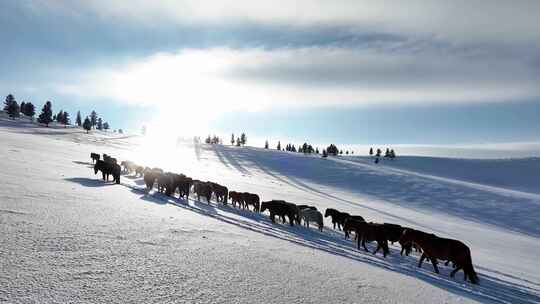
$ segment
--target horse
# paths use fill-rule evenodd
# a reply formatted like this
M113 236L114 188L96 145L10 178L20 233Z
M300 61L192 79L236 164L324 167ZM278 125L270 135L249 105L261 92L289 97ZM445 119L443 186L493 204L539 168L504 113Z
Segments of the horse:
M151 169L145 169L144 172L144 180L147 190L147 192L151 190L152 189L157 178L159 173L156 172Z
M344 223L347 218L350 217L350 214L343 212L341 212L337 210L332 208L328 208L325 212L325 217L331 216L330 217L332 218L333 228L336 229L336 223L338 228L340 230L341 230Z
M209 182L212 187L212 191L213 191L216 197L216 201L218 202L222 202L225 206L227 204L228 200L228 188L219 184L211 182Z
M459 240L441 238L435 235L412 229L405 229L400 240L405 243L412 243L417 245L424 251L418 263L418 267L421 267L423 261L426 257L432 262L435 272L439 274L439 270L437 266L437 259L452 261L456 268L450 273L450 277L454 277L455 273L462 269L464 273L464 281L468 279L474 284L478 284L479 280L472 264L470 248Z
M206 198L207 199L207 203L210 204L211 197L212 193L212 188L210 184L205 182L200 182L200 181L194 183L194 192L196 193L198 201L200 201L200 197L202 196Z
M253 211L258 212L259 212L260 208L260 198L257 194L247 193L249 192L245 192L240 194L243 202L244 207L248 209L249 211L249 205L253 206Z
M229 194L229 199L230 199L233 206L234 206L235 208L237 203L239 207L242 207L244 204L243 200L242 193L235 191L230 191Z
M389 240L392 244L399 241L403 232L405 228L399 225L395 224L387 223L383 223L387 236L388 242Z
M178 188L179 196L179 198L185 198L187 201L189 198L190 188L192 183L192 179L182 174L175 174L174 177L174 181L175 183L173 193L177 190L175 189Z
M130 167L132 163L129 161L123 161L119 164L121 165L123 174L127 174L130 173Z
M144 168L143 166L136 166L135 171L135 176L143 176Z
M305 225L309 228L309 222L316 222L318 225L319 229L322 233L324 225L323 222L323 217L321 213L319 211L307 208L305 208L300 210L300 216L304 221Z
M281 217L284 222L285 216L289 217L290 226L294 226L294 222L297 218L298 213L297 208L293 207L291 203L288 203L282 200L272 200L270 201L262 202L260 212L263 212L268 209L270 213L270 218L273 224L275 221L275 214Z
M378 224L374 223L358 222L358 226L356 227L357 241L357 248L360 249L361 244L366 252L370 252L369 251L366 246L366 242L376 241L378 246L377 247L373 254L377 253L379 249L383 249L383 257L389 254L388 242L383 224Z
M94 171L96 175L100 170L102 172L102 176L104 181L108 181L109 179L109 175L113 175L113 180L116 184L120 184L120 175L121 169L119 165L105 162L101 160L97 160L94 166Z
M163 193L164 193L168 196L171 196L175 189L173 189L174 184L173 175L170 173L160 173L162 174L158 174L157 180L158 186L158 192Z
M345 221L343 225L343 230L345 235L345 239L348 239L351 232L355 230L356 224L358 222L365 223L365 221L363 217L359 216L349 216ZM357 233L355 239L355 241L358 237Z
M97 162L95 161L100 160L100 154L96 153L90 153L90 158L92 159L92 163Z

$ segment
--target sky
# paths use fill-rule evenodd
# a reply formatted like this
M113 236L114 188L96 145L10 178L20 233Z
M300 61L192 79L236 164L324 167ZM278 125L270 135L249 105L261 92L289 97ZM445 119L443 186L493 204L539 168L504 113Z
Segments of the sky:
M304 0L283 2L231 0L195 1L123 1L99 0L79 1L7 0L0 2L0 38L2 42L0 95L14 94L18 101L31 101L39 107L47 100L52 100L54 110L67 110L73 117L78 109L84 116L94 109L113 127L137 131L144 125L159 133L188 135L223 134L246 132L249 138L304 142L351 144L483 144L540 141L540 1L422 1Z

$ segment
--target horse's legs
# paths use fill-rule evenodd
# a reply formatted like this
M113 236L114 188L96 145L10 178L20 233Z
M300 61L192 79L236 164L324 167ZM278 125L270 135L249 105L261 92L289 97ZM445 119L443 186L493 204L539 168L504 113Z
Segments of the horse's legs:
M424 252L420 258L418 265L419 268L421 268L421 266L424 260L427 256L425 254Z
M274 222L275 224L275 214L271 212L270 213L270 218L273 224Z
M387 254L389 254L389 250L387 242L383 242L382 245L383 253L383 257L386 257Z
M365 250L365 252L369 252L366 246L366 242L365 238L362 238L362 245Z
M437 258L434 257L430 257L431 260L435 271L438 275L439 274L439 270L437 264Z

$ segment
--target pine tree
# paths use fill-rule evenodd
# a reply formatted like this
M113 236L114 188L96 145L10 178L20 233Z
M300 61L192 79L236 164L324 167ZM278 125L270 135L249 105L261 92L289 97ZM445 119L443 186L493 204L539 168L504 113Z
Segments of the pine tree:
M60 110L56 116L55 119L56 117L56 122L61 123L63 122L63 110Z
M123 129L118 129L118 133L121 134L123 134Z
M92 126L92 125L91 121L89 117L86 117L84 121L82 127L86 130L87 134L91 130Z
M385 152L385 157L390 157L390 151L388 147Z
M281 150L281 145L279 140L278 142L277 149L278 151Z
M333 144L331 144L331 145L327 147L326 151L328 155L332 155L336 156L339 152L338 148Z
M236 138L236 146L240 147L241 145L241 143L240 138Z
M240 139L242 146L244 146L247 142L247 138L245 134L246 133L242 133Z
M376 157L380 157L382 152L379 148L377 150Z
M103 122L101 116L99 119L98 117L97 124L97 128L98 130L102 130L103 128Z
M319 154L319 151L318 146L315 151L316 154Z
M373 149L371 146L369 153L370 156L374 155L373 154Z
M6 112L8 112L9 108L11 105L15 100L14 96L12 94L8 94L10 95L7 95L4 102L4 106L3 110Z
M67 112L63 112L62 122L66 128L69 123L70 125L70 120L69 113Z
M105 122L104 124L103 122L103 129L108 130L110 129L110 127L108 123L109 122Z
M19 117L20 112L20 108L13 95L9 94L8 96L7 94L4 104L5 104L4 109L4 110L10 117L14 118Z
M232 133L231 138L231 145L234 145L235 143L235 138L234 133Z
M97 120L98 116L96 112L94 111L92 111L90 117L91 123L93 128L94 126L94 129L97 123Z
M82 120L81 116L80 111L77 111L76 122L77 126L81 127L82 125Z
M52 105L50 101L47 101L43 107L41 112L38 118L38 122L46 125L47 128L52 121L53 121L52 116Z
M33 118L35 115L35 106L30 102L29 102L25 104L25 111L23 113L27 116Z
M267 139L265 142L265 149L268 149L269 148L269 144Z
M20 112L25 115L27 114L25 114L26 112L26 103L24 100L22 103L21 101L20 108Z
M328 153L327 153L326 149L323 149L322 156L324 158L328 157Z

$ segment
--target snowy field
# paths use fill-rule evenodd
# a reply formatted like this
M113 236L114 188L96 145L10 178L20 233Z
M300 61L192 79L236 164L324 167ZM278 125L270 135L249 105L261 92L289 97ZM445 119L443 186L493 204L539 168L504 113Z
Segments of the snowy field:
M61 127L39 128L32 124L0 118L0 181L0 301L8 303L383 303L540 303L540 167L538 159L475 160L416 157L405 157L375 165L368 157L323 158L247 147L195 145L188 141L164 144L141 138L100 133L86 134L82 130ZM144 194L142 179L123 175L121 185L105 184L91 169L89 152L107 153L115 157L227 185L229 189L258 193L262 200L283 199L299 204L313 204L321 210L330 207L360 215L370 221L395 223L461 240L471 247L473 262L480 279L480 286L464 282L462 272L450 279L450 267L441 266L441 274L435 274L429 262L417 268L418 254L403 258L396 243L387 258L358 250L326 221L324 231L271 223L266 214L256 214L212 203L172 199L156 193Z

